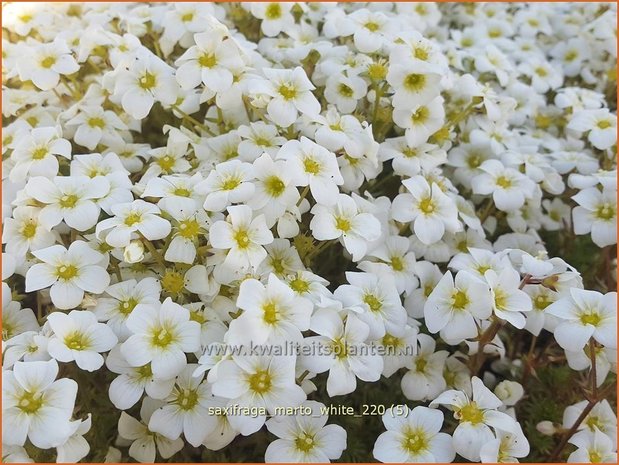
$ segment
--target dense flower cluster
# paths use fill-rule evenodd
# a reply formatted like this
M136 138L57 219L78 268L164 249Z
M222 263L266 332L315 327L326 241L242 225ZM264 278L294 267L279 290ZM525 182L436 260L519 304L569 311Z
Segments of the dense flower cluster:
M339 459L355 443L328 408L383 379L395 397L383 399L381 434L374 437L373 458L383 462L518 461L532 452L518 405L535 373L534 362L553 350L550 362L581 371L585 392L565 408L562 425L550 417L536 426L541 434L553 436L547 458L583 462L616 462L616 415L606 398L616 373L616 294L610 273L616 242L616 9L613 4L245 3L11 4L4 8L2 48L3 259L2 310L3 392L3 461L172 460L179 451L216 451L260 431L269 442L265 454L248 460L322 462ZM590 281L562 257L550 257L545 234L556 234L564 249L584 235L607 271L602 280ZM104 438L105 450L90 450L99 423L114 421L113 436ZM230 348L266 348L259 354Z

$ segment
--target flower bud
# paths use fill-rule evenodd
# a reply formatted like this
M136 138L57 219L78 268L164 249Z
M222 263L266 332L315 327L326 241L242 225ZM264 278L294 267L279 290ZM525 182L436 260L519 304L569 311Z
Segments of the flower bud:
M550 436L554 435L557 431L554 425L551 421L541 421L536 425L536 429L542 434L545 435Z
M142 243L138 241L132 241L129 245L125 247L123 253L124 261L128 263L136 263L141 262L144 258L144 247Z

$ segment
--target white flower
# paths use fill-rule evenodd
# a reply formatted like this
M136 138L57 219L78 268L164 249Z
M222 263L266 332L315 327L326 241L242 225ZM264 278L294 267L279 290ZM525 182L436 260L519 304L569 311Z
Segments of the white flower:
M610 438L597 429L593 432L589 431L584 431L573 436L568 441L577 447L577 450L571 453L567 460L568 463L617 463L617 455L616 448Z
M57 463L76 463L83 459L90 451L90 446L83 436L91 429L92 423L91 414L88 414L87 420L77 420L72 422L72 427L74 431L65 443L57 448Z
M158 304L162 285L154 278L148 277L138 281L132 279L114 284L106 288L104 293L108 296L103 296L97 299L97 304L93 310L99 320L107 323L118 337L121 342L127 339L131 334L126 325L126 321L128 317L138 304Z
M266 422L267 429L279 438L270 443L265 453L265 463L296 462L314 462L327 463L340 457L342 452L346 447L347 432L339 425L325 425L329 417L320 410L326 407L317 401L307 401L302 404L301 408L312 412L294 416L282 415L275 416Z
M501 162L497 160L487 160L478 168L484 172L476 176L471 181L472 187L474 193L483 195L492 194L495 205L499 210L506 211L510 211L518 209L524 205L525 199L530 198L534 188L534 183L527 177L515 169L503 166Z
M266 413L275 414L276 408L297 407L307 398L304 392L295 382L295 357L286 355L276 356L238 356L234 355L232 360L224 360L218 367L216 379L212 386L213 394L229 399L228 406L234 406L247 412L254 412L250 415L234 414L228 415L228 420L234 429L238 430L242 435L249 435L259 430L264 424L266 420Z
M223 211L230 205L234 203L242 203L248 201L254 193L254 186L251 181L253 178L252 166L248 163L244 163L239 160L230 160L216 165L214 170L210 172L207 178L196 186L196 191L206 196L204 207L207 211Z
M492 314L492 301L488 285L473 275L465 271L458 272L454 280L452 273L448 271L439 282L429 296L424 306L424 312L425 322L430 332L435 333L441 330L441 336L444 340L457 342L477 336L478 332L478 319L486 319Z
M445 361L449 353L443 350L435 352L436 342L431 336L424 334L418 334L417 339L419 346L416 355L410 358L406 366L409 370L402 378L401 383L401 387L404 394L408 399L415 400L420 400L433 399L446 389L446 382L443 376L443 371L445 367Z
M373 340L384 336L386 332L395 335L402 335L406 322L406 315L394 282L387 277L369 273L347 272L346 278L350 285L342 285L337 288L334 294L343 304L347 308L355 312L357 317L369 326L369 338Z
M415 63L395 63L389 67L389 71L387 75L387 80L395 90L393 98L393 105L397 108L409 108L428 103L438 95L441 89L440 82L441 76L435 72L436 68L424 62L417 62Z
M382 420L387 430L378 437L374 446L373 453L374 458L385 463L445 463L452 462L455 457L455 453L452 443L452 439L448 434L440 432L443 422L443 412L422 406L418 406L411 410L405 405L397 405L389 408L387 413L382 416Z
M92 199L98 199L107 195L110 189L110 182L104 177L89 178L85 176L70 176L68 177L55 177L53 181L45 177L31 177L26 187L26 191L31 197L45 205L39 215L39 220L44 227L50 230L64 220L67 225L79 231L85 231L96 226L101 208Z
M127 247L137 232L150 241L164 238L171 232L171 226L169 222L159 216L160 210L157 206L142 200L134 200L133 202L115 205L111 207L114 216L98 223L96 227L96 234L97 238L101 237L103 231L110 230L105 236L105 241L110 245L116 247Z
M240 268L244 269L251 268L257 268L266 257L267 253L262 246L273 242L273 236L266 225L264 215L259 215L253 218L252 209L244 205L227 207L228 214L228 221L216 221L209 230L209 238L212 246L216 249L227 250L224 264L234 270Z
M6 244L6 251L18 256L25 256L28 251L33 251L50 246L55 243L55 235L44 227L39 218L41 210L35 207L21 206L14 209L11 218L6 218L4 224L2 242Z
M244 312L230 323L230 328L227 336L230 343L240 343L247 340L259 345L267 342L272 343L288 341L301 341L302 337L301 332L309 329L313 305L309 300L295 295L292 289L271 273L268 278L268 283L266 287L255 279L244 280L241 284L236 304Z
M26 292L34 291L51 286L50 296L54 305L61 309L70 309L79 305L84 296L84 291L91 292L97 294L103 292L109 283L110 278L106 270L99 265L105 257L89 247L87 243L82 241L74 241L67 250L59 244L32 252L34 256L43 262L36 264L29 268L26 277Z
M522 329L525 325L525 319L521 312L527 312L533 309L530 296L519 288L520 284L520 274L512 268L508 266L498 273L493 270L489 270L485 272L484 276L490 287L493 298L493 310L495 315L499 318L507 321L517 328Z
M346 249L352 256L353 261L360 261L367 253L368 243L377 240L381 234L381 226L379 221L370 213L359 212L359 208L352 197L344 194L339 194L335 205L329 206L317 204L310 210L313 215L310 225L313 237L319 240L341 239Z
M529 443L523 432L521 426L517 425L517 432L508 432L497 429L496 433L497 437L483 445L480 450L480 458L482 463L509 463L518 462L517 458L527 457L530 451Z
M208 413L209 401L211 395L209 385L203 381L203 376L194 377L193 375L196 365L190 364L176 377L176 382L171 394L164 400L165 404L153 413L148 423L149 430L160 434L170 440L176 440L183 433L188 442L195 447L199 446L216 427L217 419Z
M127 126L113 111L107 110L97 106L82 106L77 116L74 117L67 121L67 126L78 126L73 137L74 141L90 150L94 150L99 143L108 145L120 137L117 133L118 130L128 130Z
M604 247L617 243L617 237L616 231L617 225L617 198L616 189L604 189L601 191L595 187L591 187L580 191L579 193L572 197L579 205L574 208L572 212L573 217L574 233L580 235L591 233L591 237L594 243L600 247Z
M292 140L285 143L278 153L277 158L287 160L294 184L298 186L308 186L315 200L319 203L326 205L332 205L336 202L339 191L337 186L344 183L337 162L335 155L323 147L302 136L300 141Z
M416 176L405 180L401 182L410 193L399 194L393 201L392 208L392 216L396 221L405 222L413 222L413 230L420 241L427 245L432 244L440 240L446 231L451 232L456 232L463 229L458 219L458 211L455 202L440 189L439 185L433 182L430 184L423 176Z
M587 343L591 337L604 346L611 348L617 348L617 335L616 331L617 319L617 292L610 292L606 294L571 287L569 294L553 303L545 309L546 313L558 317L562 322L555 328L554 337L562 348L572 351L582 349Z
M268 227L272 227L283 215L288 208L296 204L300 197L297 189L292 181L293 177L288 168L289 166L288 162L281 160L274 161L268 153L265 153L253 162L253 168L252 172L256 179L254 182L255 190L247 201L247 205L258 212L264 214L266 222Z
M57 360L63 362L75 361L79 368L89 371L96 371L103 365L104 360L100 352L107 352L117 344L118 340L111 329L105 324L97 322L96 316L92 312L83 310L74 310L67 314L56 312L51 313L47 318L50 326L55 336L50 339L48 345L48 350L51 356Z
M147 55L133 61L127 69L120 70L115 82L114 95L118 96L124 111L139 121L147 116L156 100L166 104L173 104L176 100L178 86L170 67L154 55Z
M176 375L182 371L187 362L185 352L194 352L200 349L200 324L190 320L189 311L168 298L161 304L141 304L136 306L127 319L126 323L127 327L133 334L121 345L121 352L131 366L140 367L150 362L152 373L158 378L168 378Z
M311 91L315 89L315 87L308 78L302 67L297 67L292 70L276 69L265 68L263 71L268 80L264 88L263 92L271 97L267 107L268 115L274 123L282 127L287 127L293 124L297 119L299 112L311 116L316 117L320 111L320 104Z
M9 171L9 179L14 182L25 179L28 175L33 176L55 177L59 169L59 161L55 155L59 155L67 159L71 159L71 145L69 141L61 137L61 132L55 127L49 127L37 127L32 130L29 135L24 137L16 142L11 158L15 162L15 166Z
M225 38L226 32L219 30L210 30L206 32L202 32L194 35L196 45L189 48L175 63L178 67L176 74L176 79L183 89L192 89L202 83L209 89L215 92L225 92L231 87L233 80L233 75L231 71L243 66L238 46L232 38Z
M593 109L589 110L581 110L575 113L569 122L567 128L582 133L588 132L587 138L592 145L601 150L605 150L616 144L617 119L616 115L610 113L608 109Z
M121 413L118 424L118 432L121 437L131 442L129 449L129 456L142 463L151 463L155 462L157 450L163 459L167 459L171 457L183 448L184 444L183 439L170 440L159 434L153 432L148 429L147 425L153 413L160 403L146 397L140 409L141 422L124 412Z
M303 343L314 347L312 354L307 356L302 355L301 362L303 366L316 373L329 372L327 383L327 393L331 396L347 394L354 392L357 386L357 377L364 381L376 381L380 378L383 368L383 361L381 357L372 351L372 347L365 343L369 335L369 327L352 313L348 313L345 324L338 314L328 309L318 309L313 315L310 328L319 335L306 338ZM315 349L319 345L321 350Z
M617 417L612 408L608 400L604 399L596 404L589 413L583 420L578 427L578 431L587 430L591 432L598 430L604 433L612 440L616 447L617 427ZM573 405L568 406L563 413L563 420L562 427L568 429L572 427L585 408L588 402L584 400Z
M442 96L437 96L432 100L423 104L418 104L411 107L405 107L395 108L393 114L393 120L396 125L406 130L405 136L408 144L412 147L416 147L425 143L431 135L438 131L444 125L445 116Z
M20 57L17 63L19 73L21 81L26 81L30 80L43 91L50 90L57 86L61 75L70 75L77 72L80 68L72 55L65 41L57 37L53 42L40 44L33 49L27 56Z
M152 372L151 365L147 364L137 367L130 366L123 356L121 350L121 345L118 345L111 350L106 359L106 366L111 372L119 374L110 384L109 389L109 397L115 407L122 411L130 408L137 403L145 392L150 397L156 399L162 399L168 396L173 388L175 380L174 376L167 378L156 378Z
M44 449L61 445L67 440L72 433L72 426L70 422L75 402L78 387L76 382L70 379L64 378L56 380L58 372L58 363L54 360L49 361L17 362L14 366L13 371L3 371L2 417L3 435L2 440L3 444L22 446L28 438L35 447Z
M262 3L250 3L250 12L257 18L261 19L261 29L264 34L269 37L277 36L281 31L294 24L294 18L291 12L294 3L290 2L266 2Z
M476 461L480 460L480 454L482 446L496 438L489 427L509 433L517 434L519 430L516 421L507 414L496 410L504 404L483 384L480 379L474 376L471 380L472 386L472 398L462 391L450 390L444 392L431 402L429 406L442 405L448 405L454 412L454 417L458 420L459 424L453 434L453 443L456 452L467 460Z

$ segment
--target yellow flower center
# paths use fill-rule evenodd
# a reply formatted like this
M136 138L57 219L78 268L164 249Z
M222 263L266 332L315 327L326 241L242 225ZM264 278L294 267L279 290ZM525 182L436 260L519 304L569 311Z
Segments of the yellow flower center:
M23 225L21 229L21 234L24 238L29 239L30 239L36 235L37 228L38 226L35 220L30 219L26 221Z
M315 175L319 174L321 167L320 163L310 157L306 157L303 162L304 164L304 168L307 173Z
M173 193L175 196L184 197L190 197L191 195L191 191L183 187L177 187L173 192Z
M198 62L201 67L210 68L214 67L217 63L217 59L215 55L211 53L205 53L198 58Z
M271 258L270 261L270 266L272 267L276 274L280 275L284 273L285 269L283 258Z
M409 90L413 92L419 92L425 87L426 83L426 76L422 74L416 74L414 73L407 76L404 81L404 86Z
M264 180L265 189L271 197L279 197L284 191L286 187L284 183L279 177L275 176L271 176Z
M157 83L156 76L156 75L151 73L147 71L140 77L138 81L138 85L143 89L145 90L149 90L155 87Z
M248 376L249 387L252 392L259 394L263 394L271 390L272 382L271 376L267 370L259 370L253 374Z
M164 327L161 327L154 330L152 334L151 340L151 344L156 347L163 348L168 346L173 343L175 339L173 334L169 330Z
M474 169L480 166L482 162L482 159L480 155L476 154L469 154L468 158L467 159L467 164L470 169Z
M179 222L178 230L178 234L182 237L189 239L195 239L198 235L200 231L200 226L195 219L191 219L185 220Z
M136 369L137 374L139 380L143 380L152 378L153 372L152 374L152 369L150 363Z
M457 416L461 423L464 422L469 422L473 424L478 424L483 422L484 416L483 412L477 405L474 400L466 405L456 412Z
M336 340L332 341L331 346L334 355L339 359L348 358L348 346L346 342L343 338L337 338Z
M40 64L42 68L49 69L56 63L57 59L55 56L48 56L41 60Z
M157 160L157 163L164 172L170 172L173 168L175 164L176 160L172 157L168 155L167 155L163 157L162 157Z
M417 357L415 361L415 370L419 373L425 373L425 370L428 363L427 359L426 359L422 357Z
M282 9L280 4L278 3L270 3L267 7L265 11L265 18L269 20L274 20L280 18L282 15Z
M418 206L422 213L426 215L429 215L435 212L436 207L431 197L426 197L420 201Z
M311 435L305 432L295 438L294 444L297 449L305 453L311 451L315 446L315 442L314 435Z
M349 220L345 218L341 217L337 217L335 218L336 224L336 229L337 229L345 233L349 232L351 228L351 224Z
M105 122L102 118L98 117L93 117L89 119L87 124L92 128L99 127L97 128L102 128L106 127Z
M241 180L239 177L235 176L231 176L224 180L222 184L221 185L221 189L224 190L232 190L236 188L241 184Z
M403 271L404 269L404 262L401 257L395 256L394 255L391 259L390 263L393 270L398 271Z
M612 123L608 120L601 120L597 122L597 127L600 129L606 129L612 126Z
M26 391L20 396L18 401L17 406L21 411L27 414L33 414L37 412L43 405L44 401L43 394L28 392Z
M592 310L590 312L586 313L581 313L579 316L581 323L585 325L589 324L590 325L594 325L592 326L597 327L600 323L602 319L600 315Z
M498 288L494 290L494 296L495 306L498 310L502 310L506 308L507 304L507 297L508 297L506 292L499 288Z
M56 272L58 278L65 280L69 280L75 277L78 273L78 269L73 265L61 265L57 267Z
M380 26L378 23L370 21L365 24L364 25L365 28L372 32L377 32L375 31L379 30Z
M194 13L192 12L187 12L181 16L181 20L184 22L188 22L192 21L194 17Z
M452 308L459 310L463 310L467 307L470 302L468 296L465 292L461 290L456 290L452 295Z
M548 295L543 294L539 294L533 301L536 310L542 311L552 303Z
M32 159L35 160L40 160L44 158L49 152L48 148L44 146L40 147L38 147L32 151Z
M429 443L427 436L423 429L419 428L409 429L404 433L401 444L403 449L412 454L418 454L423 452L428 449Z
M117 309L122 315L126 315L130 314L138 303L137 299L131 298L130 298L127 300L119 302Z
M429 55L428 51L425 47L420 45L420 46L415 47L413 53L414 57L418 59L423 61L427 61L429 57Z
M338 93L343 96L347 98L351 98L353 96L354 92L352 88L345 84L341 83L338 87Z
M263 312L263 320L268 324L273 325L279 321L278 307L275 302L269 302L264 304L262 308Z
M605 203L605 204L598 206L594 215L598 218L605 221L609 221L615 218L616 212L614 207L610 203Z
M504 189L509 189L512 185L512 180L505 176L499 176L496 180L496 185Z
M304 280L299 277L295 277L294 279L289 282L290 286L295 292L300 293L304 293L308 292L310 287L310 283Z
M363 300L368 306L369 307L371 311L376 312L382 309L382 303L377 297L369 293L364 295Z
M396 348L400 346L402 341L398 338L394 336L387 333L386 333L384 337L382 338L382 342L383 346L388 347Z
M184 288L184 278L182 274L174 270L167 270L161 281L162 288L169 294L179 294L183 292Z
M411 117L413 124L417 125L420 124L424 123L429 117L430 113L428 108L424 106L421 106L413 113Z
M297 94L297 91L295 87L291 84L281 84L279 87L278 92L287 100L291 100L295 98Z
M79 199L77 195L73 194L69 194L61 197L59 203L62 208L74 208L76 204Z
M182 410L187 411L192 410L198 404L199 398L198 394L196 390L186 389L179 389L177 393L176 398L173 402L175 404Z
M142 214L133 212L126 216L125 221L124 220L125 225L130 227L137 223L141 222L142 220Z
M238 230L233 234L234 239L237 244L238 248L243 249L244 249L248 248L251 242L247 231L245 230Z
M90 347L91 343L90 339L82 333L76 331L65 336L64 340L64 344L70 349L79 351L86 350Z

